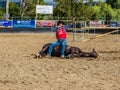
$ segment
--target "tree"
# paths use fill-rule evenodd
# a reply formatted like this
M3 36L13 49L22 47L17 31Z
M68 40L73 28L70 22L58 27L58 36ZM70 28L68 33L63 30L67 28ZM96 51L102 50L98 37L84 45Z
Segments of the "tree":
M40 5L47 4L43 1L45 0L21 0L20 12L20 16L22 19L24 15L25 15L29 16L27 15L35 17L36 5L38 4L42 4Z
M57 5L55 9L54 10L54 16L65 17L81 17L82 20L86 20L95 19L99 20L100 19L105 19L103 20L108 19L115 19L117 15L117 11L113 8L110 6L111 5L100 1L96 3L92 2L95 0L87 0L87 2L83 2L86 0L63 0L65 1L61 0L53 0L56 1Z
M91 17L88 18L94 20L95 19L96 20L100 19L100 17L101 13L100 15L101 7L99 6L90 6L89 9L90 7Z
M106 0L106 3L110 4L113 8L120 9L120 0Z
M99 4L98 2L98 6L102 7L101 8L101 12L100 10L101 13L101 17L104 17L101 19L105 19L110 20L115 18L117 13L116 12L110 5L106 3L103 3Z
M57 6L56 7L54 10L54 16L60 16L64 17L62 16L69 17L74 17L78 15L79 14L78 11L80 8L82 4L83 6L83 0L63 0L65 1L61 0L53 0L56 1Z
M2 7L0 7L0 19L3 19L3 16L4 12Z
M20 13L18 12L20 12L19 8L14 2L10 2L9 7L9 11L10 17L15 17L19 15Z
M64 1L60 0L61 1L57 2L57 5L55 9L54 10L54 16L60 16L65 17L63 16L67 17L66 16L70 17L72 13L71 10L72 12L71 8L72 10L71 4L72 6L71 1L67 0Z
M116 16L116 20L120 20L120 9L117 9L116 12L117 12Z
M3 9L4 8L0 7L0 17L3 13Z

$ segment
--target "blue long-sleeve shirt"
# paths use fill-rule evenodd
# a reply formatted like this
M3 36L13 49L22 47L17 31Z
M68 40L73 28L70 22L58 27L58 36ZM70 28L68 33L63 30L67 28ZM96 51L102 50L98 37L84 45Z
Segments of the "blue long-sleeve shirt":
M69 30L68 29L68 28L72 28L73 25L72 24L68 24L64 26L65 31ZM54 27L56 28L53 30L57 31L58 29L58 27Z

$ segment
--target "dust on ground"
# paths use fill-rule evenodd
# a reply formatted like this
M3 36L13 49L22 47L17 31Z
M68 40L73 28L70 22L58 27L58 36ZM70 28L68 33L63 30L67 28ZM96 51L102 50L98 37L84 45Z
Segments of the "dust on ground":
M0 36L0 90L120 90L120 36L113 35L109 35L92 40L87 42L83 42L78 39L80 39L78 36L76 42L71 41L73 40L72 34L68 34L67 44L72 46L76 46L80 48L81 50L86 51L90 51L94 48L99 53L99 57L95 59L93 58L83 58L65 59L55 58L55 57L51 59L44 58L40 59L34 59L32 55L30 54L35 54L39 52L44 44L48 43L49 42L55 41L55 38L53 34L49 33L18 33L20 34L14 33L15 34L9 33L1 33Z

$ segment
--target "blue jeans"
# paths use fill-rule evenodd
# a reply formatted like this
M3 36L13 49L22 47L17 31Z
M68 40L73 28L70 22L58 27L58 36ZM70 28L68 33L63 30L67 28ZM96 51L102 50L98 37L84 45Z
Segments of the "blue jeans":
M61 45L61 55L64 55L64 53L66 45L66 40L64 39L60 39L62 40L58 40L50 44L47 54L48 55L52 56L51 55L52 51L54 47Z

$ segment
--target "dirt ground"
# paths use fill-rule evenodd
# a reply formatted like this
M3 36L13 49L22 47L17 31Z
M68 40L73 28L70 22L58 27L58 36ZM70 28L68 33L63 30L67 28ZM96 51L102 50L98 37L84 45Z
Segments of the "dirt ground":
M81 50L86 51L90 51L94 48L99 53L99 57L94 59L95 58L85 58L63 59L53 57L52 59L43 58L41 59L34 59L32 55L30 54L35 54L41 49L43 45L49 42L55 41L55 38L53 34L49 33L17 33L19 34L13 33L0 33L0 90L120 90L120 36L118 35L109 35L92 40L87 42L83 42L79 40L79 36L77 37L77 41L73 42L72 35L73 34L68 34L67 44L79 47ZM91 36L90 34L87 38Z

